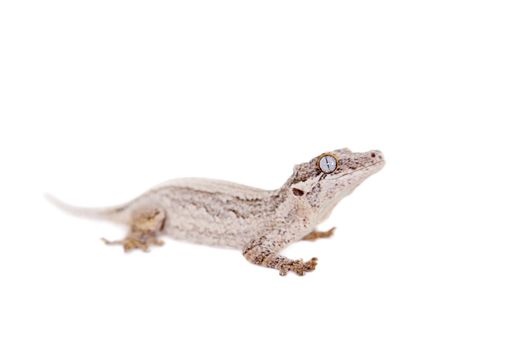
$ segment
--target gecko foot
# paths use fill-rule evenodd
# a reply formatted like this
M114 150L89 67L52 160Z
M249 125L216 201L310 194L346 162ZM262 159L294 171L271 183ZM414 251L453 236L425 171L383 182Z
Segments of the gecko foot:
M313 231L304 237L303 236L303 240L308 240L312 241L321 238L327 238L332 236L336 228L334 227L333 226L330 230L326 231Z
M149 252L149 248L151 245L162 246L164 243L164 241L159 239L155 236L131 237L131 235L122 240L118 240L112 241L102 238L103 242L108 245L122 245L125 252L128 252L137 249L141 250L145 252Z
M305 272L310 272L316 269L318 259L315 257L304 263L303 259L298 260L294 260L283 264L279 267L279 272L281 276L286 276L289 271L293 272L300 276L303 276Z

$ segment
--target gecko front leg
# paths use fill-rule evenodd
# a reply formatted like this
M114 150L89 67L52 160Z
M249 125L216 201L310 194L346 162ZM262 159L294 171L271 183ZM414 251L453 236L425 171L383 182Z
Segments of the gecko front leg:
M316 240L320 238L327 238L332 236L335 230L335 227L332 227L330 230L326 231L319 231L315 230L310 233L302 238L304 240L309 240L311 241Z
M280 276L285 276L290 271L294 272L298 275L302 276L305 272L309 272L315 270L317 263L317 258L313 258L305 262L302 259L294 260L287 258L279 254L279 252L288 242L280 238L273 238L270 236L263 235L249 242L244 249L243 254L246 259L254 264L279 270Z
M124 239L115 241L110 241L103 238L102 240L109 245L122 245L126 252L136 249L139 249L146 252L151 245L161 246L165 243L158 238L163 228L166 217L164 210L156 208L154 209L143 209L136 212L132 217L130 225L130 229L127 235Z

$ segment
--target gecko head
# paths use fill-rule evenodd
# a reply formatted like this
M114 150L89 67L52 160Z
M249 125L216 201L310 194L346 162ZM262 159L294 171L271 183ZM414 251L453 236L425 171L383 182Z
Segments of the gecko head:
M350 193L367 178L382 169L385 163L383 154L377 150L360 153L351 152L347 147L322 154L305 163L300 164L295 166L293 174L288 180L285 186L291 193L294 197L301 197L307 200L314 209L323 210L323 209L330 210L339 201Z

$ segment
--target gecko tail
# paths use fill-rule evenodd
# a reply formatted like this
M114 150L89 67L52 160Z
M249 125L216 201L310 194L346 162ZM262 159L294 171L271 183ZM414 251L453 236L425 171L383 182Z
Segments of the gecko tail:
M73 206L66 203L51 195L46 193L44 196L47 200L55 206L64 211L70 214L81 217L107 220L120 223L127 223L129 219L128 209L126 208L130 205L126 204L119 206L103 208L89 208Z

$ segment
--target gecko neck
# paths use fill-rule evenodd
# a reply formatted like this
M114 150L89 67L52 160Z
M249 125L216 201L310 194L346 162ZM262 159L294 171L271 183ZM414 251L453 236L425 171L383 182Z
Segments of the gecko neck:
M320 209L318 198L316 194L306 193L301 190L294 192L293 186L290 186L290 181L287 181L282 187L278 189L273 191L273 196L278 204L278 208L282 211L289 211L293 210L298 207L306 209L309 214L316 214Z
M352 181L353 184L348 184L342 183L339 185L335 185L328 190L322 188L315 178L310 181L306 180L309 190L303 192L303 195L297 196L293 193L294 186L293 179L288 179L280 189L274 191L274 194L280 203L300 203L309 207L309 212L314 216L319 216L323 217L329 214L336 205L344 198L352 193L360 182L356 182Z

